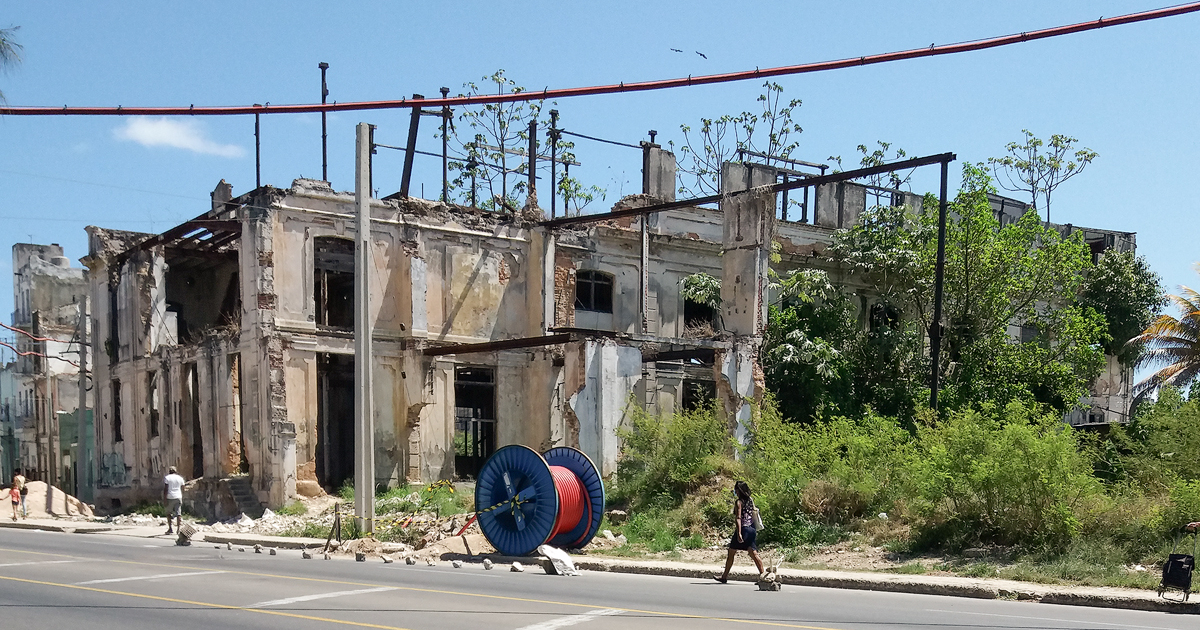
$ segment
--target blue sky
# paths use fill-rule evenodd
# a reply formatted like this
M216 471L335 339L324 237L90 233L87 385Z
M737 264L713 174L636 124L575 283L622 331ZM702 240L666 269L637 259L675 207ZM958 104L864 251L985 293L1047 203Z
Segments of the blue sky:
M329 62L331 101L395 99L448 86L453 91L498 69L528 88L577 86L705 74L833 59L975 39L1157 8L1155 0L1072 2L760 2L735 5L708 1L568 3L556 2L294 2L3 2L0 27L17 26L24 59L0 78L9 105L227 105L319 102L319 61ZM1138 233L1139 250L1170 287L1200 284L1194 271L1198 129L1200 15L1195 14L979 52L778 79L788 97L803 99L799 158L822 161L832 154L851 158L857 144L888 140L914 156L951 151L972 162L997 155L1026 128L1043 137L1063 132L1100 153L1098 161L1055 193L1053 220ZM208 194L222 177L240 194L255 186L252 117L143 120L94 117L4 117L0 119L0 251L9 252L14 242L60 242L74 261L86 254L85 224L158 233L208 209ZM759 81L558 101L564 128L635 144L651 129L659 130L659 141L680 140L679 125L755 107ZM263 182L286 187L295 177L320 177L320 115L263 117ZM337 189L352 188L354 124L363 120L377 125L377 142L402 145L408 129L405 111L339 113L330 116L330 178ZM609 191L605 206L640 187L640 156L635 150L579 141L577 176ZM412 190L435 198L440 181L438 159L418 157ZM374 181L384 194L398 189L401 155L380 151ZM933 167L913 180L917 191L936 189ZM429 118L419 148L440 151ZM0 312L7 321L12 308L11 290L0 290ZM11 257L0 254L0 277L10 277Z

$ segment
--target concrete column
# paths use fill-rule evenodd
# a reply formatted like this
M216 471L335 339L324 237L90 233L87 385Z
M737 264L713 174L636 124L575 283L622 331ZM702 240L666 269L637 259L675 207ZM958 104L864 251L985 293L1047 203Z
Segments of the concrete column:
M677 168L676 157L672 152L664 150L658 145L645 144L643 150L643 193L657 198L663 201L675 201L676 172Z
M722 322L725 332L732 336L733 348L720 356L714 366L718 396L730 427L738 441L744 443L747 435L752 403L760 399L763 392L762 373L758 363L758 355L767 321L769 259L774 232L775 197L771 192L755 193L749 189L775 183L775 170L766 167L727 162L722 169L722 182L726 195L720 204L724 217L722 265Z
M373 356L372 347L372 317L370 303L370 272L372 267L371 210L371 184L370 157L372 149L372 126L366 123L358 123L357 130L355 197L357 208L357 223L355 257L355 432L356 455L355 460L355 511L362 532L372 533L374 523L374 447L372 381Z

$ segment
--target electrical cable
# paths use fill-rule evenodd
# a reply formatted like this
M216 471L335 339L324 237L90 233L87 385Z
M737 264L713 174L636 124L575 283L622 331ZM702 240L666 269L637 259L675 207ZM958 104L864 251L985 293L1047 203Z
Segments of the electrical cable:
M104 116L155 115L166 116L284 114L393 109L420 107L449 107L552 99L582 96L658 90L818 72L904 60L976 51L1104 28L1171 17L1200 11L1200 1L1147 11L983 39L836 60L710 75L607 85L488 95L466 95L453 97L316 104L189 107L73 107L17 106L0 107L0 115L45 116L81 115Z
M550 468L559 500L558 516L551 532L550 539L564 532L570 532L577 527L584 514L585 508L588 503L588 496L582 482L575 473L562 466L551 465Z
M626 143L589 136L582 134L568 131L560 129L559 132L563 134L582 138L594 141L642 150L642 147Z
M22 329L11 326L0 322L0 326L14 332L22 334L30 338L31 340L41 342L50 342L50 341L67 344L74 343L74 339L70 340L69 341L45 337L38 337Z
M48 359L53 359L65 362L77 368L81 367L77 363L58 356L45 354L37 352L22 352L15 347L3 341L0 341L0 346L3 346L13 351L18 356L33 356Z

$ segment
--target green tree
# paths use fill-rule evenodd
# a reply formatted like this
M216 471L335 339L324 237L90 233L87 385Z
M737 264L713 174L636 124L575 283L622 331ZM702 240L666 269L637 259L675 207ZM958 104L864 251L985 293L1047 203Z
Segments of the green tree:
M867 194L873 196L875 200L875 206L883 205L884 198L887 193L878 188L899 189L910 182L915 169L910 169L907 173L891 172L877 174L868 176L860 180L873 188L868 189ZM902 160L908 156L902 148L896 147L891 158L887 155L892 143L876 140L876 146L873 150L861 144L856 147L857 151L861 154L860 167L865 168L880 166L889 162ZM838 156L830 156L829 160L837 164L837 171L842 170L842 158ZM889 199L888 206L892 205Z
M1002 406L1014 400L1034 400L1063 409L1073 405L1103 365L1104 320L1093 310L1076 302L1090 260L1079 233L1066 238L1041 224L1032 212L1013 224L1001 227L993 215L987 195L993 188L984 166L967 164L963 173L964 186L952 203L947 235L941 375L944 407L976 407L987 402ZM928 362L924 338L932 323L932 290L936 248L936 199L927 198L921 209L878 207L866 210L859 225L836 234L831 252L851 277L862 279L877 302L863 316L869 326L844 350L857 378L852 400L911 420L916 408L913 400L927 384ZM1021 331L1017 339L1010 332L1010 327Z
M1095 310L1105 318L1109 340L1105 345L1106 353L1116 356L1123 364L1130 365L1135 362L1142 348L1137 344L1127 344L1131 339L1137 336L1150 325L1158 312L1168 302L1159 275L1151 270L1146 259L1131 252L1110 251L1105 253L1087 275L1080 297L1080 304Z
M450 183L451 192L462 202L469 202L475 187L476 204L481 208L494 211L514 211L524 205L528 186L528 170L529 122L540 121L544 100L522 102L492 103L462 109L458 114L458 124L450 126L448 135L452 143L452 153L449 169L455 173ZM563 169L558 169L559 181L542 192L564 196L567 201L566 214L578 213L591 202L605 197L606 192L599 187L583 185L577 178L567 176ZM467 95L478 96L486 93L521 93L526 91L501 70L481 79L481 83L469 82L464 84ZM573 142L560 140L558 158L567 161L575 161ZM549 167L543 163L538 169ZM440 138L440 129L434 136Z
M1188 385L1200 371L1200 293L1182 285L1180 294L1167 296L1179 311L1179 318L1166 314L1159 315L1142 333L1131 340L1130 344L1144 348L1136 364L1140 367L1164 366L1137 384L1134 389L1135 396L1140 398L1166 385L1182 388ZM1200 264L1196 268L1200 273Z
M721 164L734 158L739 149L763 153L769 156L760 162L770 165L779 164L781 158L788 158L798 146L792 135L802 133L802 128L792 118L793 110L802 104L798 99L784 101L782 97L783 87L778 83L764 82L764 91L757 99L763 110L759 113L744 111L737 115L725 115L718 118L702 118L698 131L687 125L681 125L683 140L679 148L680 158L678 164L679 194L700 196L720 193Z
M996 179L1006 190L1029 193L1033 210L1038 210L1040 198L1046 213L1046 223L1050 223L1050 206L1052 193L1063 183L1083 171L1099 154L1087 148L1082 148L1072 151L1079 139L1059 134L1052 135L1048 142L1040 139L1027 130L1023 130L1024 143L1012 142L1006 145L1007 155L997 158L989 158L988 162L992 167Z

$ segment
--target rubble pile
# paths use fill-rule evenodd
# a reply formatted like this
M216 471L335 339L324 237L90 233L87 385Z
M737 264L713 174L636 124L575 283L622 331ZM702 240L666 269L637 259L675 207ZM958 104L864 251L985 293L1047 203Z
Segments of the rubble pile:
M339 553L363 552L374 555L426 549L449 538L454 538L471 517L467 513L441 517L431 512L418 511L414 513L396 512L377 514L375 531L383 546L379 549L352 548L345 544L338 546ZM201 532L229 534L249 534L275 536L294 536L303 535L322 538L327 536L334 523L337 506L331 505L320 513L296 516L278 514L268 509L260 519L254 519L242 513L238 518L209 524L197 524L196 529ZM142 515L114 517L113 523L121 521L134 525L157 523L165 524L164 520L151 521L154 517ZM348 535L352 516L342 511L343 532ZM479 535L480 531L477 523L473 523L464 534ZM398 506L381 503L376 509L394 509Z
M40 481L29 481L26 485L28 492L25 498L25 504L28 518L59 518L90 519L94 516L91 507L65 492L59 488Z

